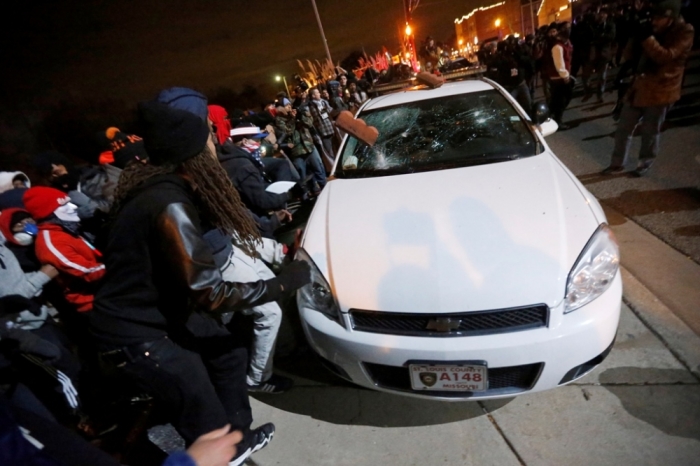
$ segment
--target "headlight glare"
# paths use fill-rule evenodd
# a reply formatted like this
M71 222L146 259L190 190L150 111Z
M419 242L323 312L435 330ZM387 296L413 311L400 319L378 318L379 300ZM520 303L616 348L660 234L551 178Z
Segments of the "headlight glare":
M567 313L575 310L591 302L601 295L609 288L619 269L619 247L612 231L606 224L602 224L596 231L589 241L574 265L568 277L566 289L565 306L564 312Z

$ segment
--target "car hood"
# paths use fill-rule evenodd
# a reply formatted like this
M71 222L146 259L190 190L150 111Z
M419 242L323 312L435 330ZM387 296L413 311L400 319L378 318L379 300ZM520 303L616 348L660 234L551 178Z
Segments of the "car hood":
M506 308L544 303L555 308L564 297L568 273L598 224L580 185L555 157L546 152L537 156L507 162L413 174L357 179L339 179L329 182L310 217L303 245L330 284L343 313L352 308L393 312L424 313L464 312Z

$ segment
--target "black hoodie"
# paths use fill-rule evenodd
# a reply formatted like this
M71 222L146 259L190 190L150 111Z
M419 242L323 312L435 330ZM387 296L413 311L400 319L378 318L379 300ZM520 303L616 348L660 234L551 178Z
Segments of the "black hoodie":
M124 346L157 340L167 335L188 337L191 333L185 330L185 325L193 312L218 313L245 309L275 300L280 296L280 286L276 279L246 283L224 282L212 256L212 251L203 239L198 215L193 200L193 193L188 183L177 175L160 175L146 181L132 193L121 208L111 227L104 252L106 272L96 296L90 322L92 331L104 347Z
M267 184L264 179L263 173L249 153L243 149L231 143L227 143L219 149L218 157L219 161L240 194L243 202L255 215L264 216L273 211L284 209L289 198L287 193L278 194L266 191Z

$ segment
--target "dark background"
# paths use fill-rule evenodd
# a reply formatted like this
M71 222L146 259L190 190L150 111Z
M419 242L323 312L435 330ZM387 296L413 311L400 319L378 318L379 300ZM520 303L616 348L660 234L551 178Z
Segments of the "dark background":
M276 74L284 74L288 80L299 70L296 59L324 60L325 54L310 0L210 0L206 1L160 0L89 0L67 1L28 0L4 5L0 21L0 51L3 68L0 78L0 170L27 166L28 154L51 147L89 160L95 158L94 134L110 125L132 130L133 108L138 101L153 97L160 90L174 85L192 87L206 93L213 103L255 107L283 88L273 79ZM395 52L405 23L402 0L317 0L333 60L340 63L350 52L363 49L373 55L384 46ZM419 41L429 34L442 41L454 33L454 19L489 1L469 0L422 0L414 15L414 30Z

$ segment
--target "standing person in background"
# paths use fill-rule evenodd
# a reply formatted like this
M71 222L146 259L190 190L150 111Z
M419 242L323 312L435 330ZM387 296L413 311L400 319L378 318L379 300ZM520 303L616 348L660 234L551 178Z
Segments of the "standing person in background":
M628 159L629 150L635 129L640 126L642 141L637 168L633 173L637 176L642 176L648 172L658 155L661 128L670 105L679 100L681 95L681 87L687 59L693 43L694 29L692 25L687 24L680 15L680 0L661 0L653 6L651 21L638 24L635 40L629 42L622 61L633 60L632 54L636 46L641 47L641 52L632 83L625 97L615 137L615 143L610 165L601 173L612 174L623 172Z
M543 74L547 74L550 85L551 98L550 99L550 110L553 118L558 124L560 129L565 130L571 127L563 123L563 113L571 100L573 88L575 81L570 75L573 47L569 41L570 29L569 23L563 23L559 25L557 37L552 41L552 46L549 53L545 54L543 61Z
M324 157L333 160L335 155L333 149L332 139L334 134L334 124L331 118L331 114L333 110L327 100L323 99L319 88L313 88L310 93L311 99L309 103L309 107L310 113L313 119L313 124L322 141L322 148L324 153Z
M367 93L358 87L357 83L351 82L348 86L348 102L351 112L356 113L362 105L368 98Z
M592 96L595 90L598 103L602 103L607 75L608 64L612 58L612 47L616 35L614 22L608 18L608 14L607 10L603 9L597 14L595 22L592 25L592 32L593 36L590 45L590 56L583 68L583 75L584 95L582 102L588 101ZM596 84L591 84L594 79Z

